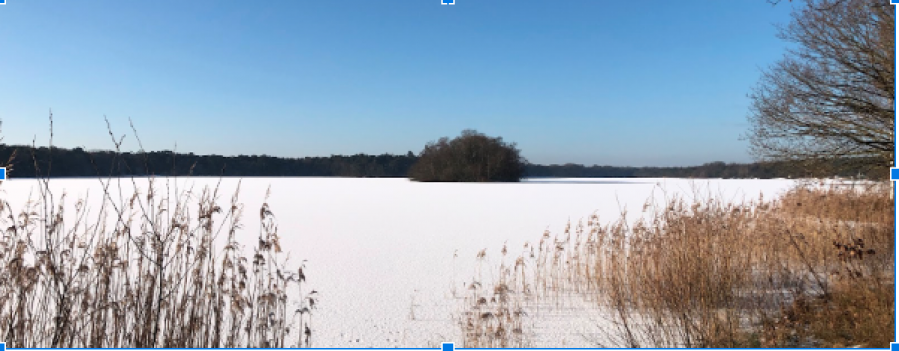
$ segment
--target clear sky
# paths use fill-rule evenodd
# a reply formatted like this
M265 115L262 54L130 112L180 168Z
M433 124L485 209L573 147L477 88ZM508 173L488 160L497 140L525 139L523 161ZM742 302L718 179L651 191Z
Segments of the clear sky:
M604 0L456 0L455 6L441 6L439 0L201 0L179 1L8 0L0 9L0 118L6 143L47 145L48 110L54 110L55 146L112 149L104 120L107 115L116 133L131 133L127 118L133 119L146 149L228 155L257 154L292 157L364 153L373 154L419 152L426 142L470 128L517 143L526 158L535 163L572 163L622 165L694 165L712 161L743 162L752 160L741 136L747 128L748 95L763 69L782 57L787 44L777 38L775 25L788 23L791 3L773 6L764 0L686 0L668 1ZM136 149L135 140L128 135L124 147Z

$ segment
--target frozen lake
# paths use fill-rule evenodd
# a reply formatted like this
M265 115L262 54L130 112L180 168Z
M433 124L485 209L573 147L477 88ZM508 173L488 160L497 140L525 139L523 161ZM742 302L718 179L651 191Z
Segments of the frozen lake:
M570 218L573 223L596 212L601 221L612 221L626 208L630 218L636 219L647 199L678 195L690 198L696 194L718 196L733 201L758 199L761 192L769 199L795 184L793 180L587 179L534 179L519 183L489 184L416 183L403 179L344 178L248 178L242 180L240 198L245 207L242 230L238 240L250 247L255 243L258 232L258 211L267 189L271 187L270 205L278 219L283 249L290 253L294 268L303 259L307 260L307 282L320 293L313 319L313 347L394 347L433 346L445 341L461 342L455 315L462 307L452 294L473 278L478 250L487 250L485 275L499 265L499 251L507 242L512 256L517 256L524 242L537 242L545 230L560 233ZM68 206L74 206L75 199L90 196L88 203L100 203L101 187L97 179L56 179L49 182L55 194L68 193ZM38 189L36 180L14 179L1 184L1 194L18 210L31 193L33 199ZM593 346L581 333L560 331L557 335L543 335L535 340L535 346ZM219 178L178 178L178 187L215 185ZM236 178L223 178L221 204L226 205L240 180ZM121 181L126 193L132 187L129 179ZM137 179L139 187L146 186L147 179ZM555 328L537 328L552 333Z

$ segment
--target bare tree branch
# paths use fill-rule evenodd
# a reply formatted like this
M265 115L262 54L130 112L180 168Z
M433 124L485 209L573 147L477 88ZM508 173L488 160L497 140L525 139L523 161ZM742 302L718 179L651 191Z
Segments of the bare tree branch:
M798 161L820 164L824 161L849 158L856 162L843 163L857 168L886 167L892 164L894 149L895 81L894 61L895 49L895 13L892 7L875 0L809 0L805 6L794 10L792 22L780 31L780 38L796 44L796 48L788 51L783 59L767 70L751 94L752 104L749 119L751 126L748 136L754 154L761 160Z

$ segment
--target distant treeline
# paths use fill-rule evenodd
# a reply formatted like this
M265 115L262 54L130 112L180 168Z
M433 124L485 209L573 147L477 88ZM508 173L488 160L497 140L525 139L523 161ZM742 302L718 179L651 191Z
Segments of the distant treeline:
M778 178L835 177L874 179L883 180L888 174L887 167L881 168L874 168L867 166L870 162L859 162L859 160L839 159L813 162L772 162L738 163L712 162L697 166L675 167L648 167L588 166L577 164L553 165L529 165L527 171L529 177L611 177L622 178L637 177L644 178L661 177L684 178L759 178L763 179Z
M645 178L658 177L699 178L771 178L800 176L799 172L792 171L782 165L767 163L756 163L744 164L717 162L711 162L699 166L677 167L644 167L592 166L586 166L578 164L552 165L531 165L528 169L528 176L533 177L614 177L618 178L641 177Z
M103 151L57 148L39 147L0 145L0 160L7 160L12 153L17 153L9 172L11 177L34 177L38 174L53 177L126 176L164 175L225 176L332 176L355 177L404 177L417 158L411 152L406 155L365 155L293 158L282 158L265 155L239 156L201 155L178 153L170 151L156 151L141 153ZM37 160L37 171L33 160Z
M9 172L10 177L29 178L39 175L54 177L135 176L157 175L232 176L250 177L261 176L407 177L410 168L420 159L410 151L404 155L369 155L361 154L349 156L335 155L327 157L282 158L264 155L240 156L200 155L160 151L137 153L58 148L39 147L0 144L0 160L7 160L15 152ZM644 167L586 166L577 164L551 165L527 164L526 177L669 177L692 178L758 178L803 177L812 175L782 163L754 163L744 164L713 162L699 166L683 167ZM860 174L856 171L845 171L826 174L853 177ZM882 176L876 172L861 172L862 177L881 178L886 175L885 169Z

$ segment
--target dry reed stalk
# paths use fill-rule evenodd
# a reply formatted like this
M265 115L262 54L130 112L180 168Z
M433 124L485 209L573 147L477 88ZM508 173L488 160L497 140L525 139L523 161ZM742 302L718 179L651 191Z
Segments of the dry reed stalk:
M73 219L66 221L66 194L57 197L51 192L48 176L39 174L37 199L16 208L5 199L0 200L0 325L0 339L12 347L93 348L165 347L170 348L204 347L310 347L309 319L315 296L304 289L305 272L288 268L280 247L280 237L274 216L267 203L261 207L258 243L248 257L235 238L241 227L242 205L238 202L239 185L227 206L220 204L220 187L177 189L177 178L150 178L143 192L136 179L129 179L134 190L129 196L123 189L124 178L99 178L103 191L99 208L91 214L87 198L77 200ZM122 138L116 139L110 131L118 155ZM227 233L223 247L218 238ZM53 165L49 159L46 171Z
M691 202L677 197L665 199L660 207L647 202L642 219L630 224L623 213L612 223L602 224L596 215L589 217L586 226L579 222L572 237L570 223L559 237L546 232L533 252L519 257L523 266L530 265L534 273L521 276L517 284L535 289L518 291L521 307L525 312L534 301L556 301L571 296L582 296L611 314L605 338L593 341L604 346L643 347L707 347L860 345L886 347L892 328L893 295L894 211L886 184L869 183L862 187L845 188L813 186L797 187L777 199L735 203L722 201L720 196L695 196ZM822 326L820 320L843 320L836 326ZM485 309L475 304L467 313ZM785 315L792 321L789 325L782 321ZM494 338L488 344L504 344ZM844 311L854 318L839 317ZM472 346L485 344L478 339Z

